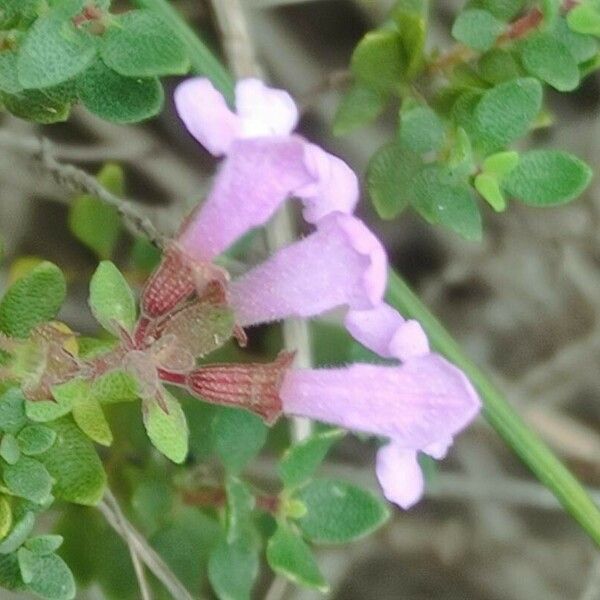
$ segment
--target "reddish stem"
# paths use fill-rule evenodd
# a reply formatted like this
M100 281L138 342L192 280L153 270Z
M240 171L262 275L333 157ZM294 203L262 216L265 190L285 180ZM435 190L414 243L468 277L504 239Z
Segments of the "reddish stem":
M187 374L183 373L179 373L166 370L161 368L157 368L158 375L161 381L182 387L185 387L187 383Z
M183 490L182 495L182 499L184 503L191 506L195 506L219 508L226 506L227 502L227 496L225 488L203 488L195 490ZM260 495L255 498L257 508L271 514L277 514L280 506L280 500L278 496L274 495Z

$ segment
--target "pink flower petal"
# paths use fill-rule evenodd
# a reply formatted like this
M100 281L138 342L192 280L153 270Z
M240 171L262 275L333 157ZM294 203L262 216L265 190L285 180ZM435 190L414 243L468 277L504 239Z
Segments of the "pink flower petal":
M339 306L350 306L364 308L372 306L380 301L384 292L386 273L386 261L384 250L374 236L359 220L347 215L336 214L322 220L317 231L300 241L280 250L265 262L248 272L230 285L230 302L236 315L236 323L245 326L277 320L292 316L301 317L310 317Z
M240 136L246 138L289 135L295 128L298 122L299 114L295 103L291 97L286 91L267 87L260 79L248 78L239 81L236 86L235 94L236 98L236 111L241 123L241 129Z
M292 415L303 416L358 431L389 437L398 445L407 449L419 450L435 443L452 437L470 423L477 413L480 405L477 395L461 371L438 355L429 354L422 357L416 357L399 366L387 366L359 364L343 369L293 370L286 374L281 392L284 412Z
M185 224L178 241L181 248L192 258L200 260L211 260L227 248L250 229L264 224L271 218L278 208L296 189L312 180L303 164L303 142L298 136L234 140L228 155L217 175L210 195Z
M303 199L305 206L303 213L305 220L311 223L315 223L325 216L332 212L339 212L349 214L353 212L359 198L359 190L358 179L350 167L341 159L326 152L315 144L306 143L305 148L305 163L307 170L315 177L315 182L306 186L297 192L298 196Z
M241 126L238 118L228 107L221 93L205 78L193 78L185 81L176 88L174 95L175 106L179 115L189 132L213 155L220 156L227 153L233 141L239 134Z
M422 448L422 452L430 456L435 459L439 460L444 459L446 455L454 440L450 437L428 445Z
M428 341L425 333L419 323L413 320L406 321L396 310L383 303L373 309L365 311L349 311L345 319L345 326L352 336L367 348L385 358L396 358L403 361L417 356L421 356L430 352Z
M378 450L376 465L376 473L385 496L389 501L398 505L402 508L407 509L411 507L421 499L424 489L424 479L422 471L417 459L417 453L412 450L403 449L392 442Z

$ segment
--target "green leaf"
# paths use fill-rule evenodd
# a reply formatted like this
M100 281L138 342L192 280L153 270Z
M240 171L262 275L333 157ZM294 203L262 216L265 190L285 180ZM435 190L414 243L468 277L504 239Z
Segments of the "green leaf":
M503 212L506 208L506 201L500 187L498 180L494 175L485 172L476 176L474 180L474 187L496 212Z
M50 262L42 262L28 274L15 282L8 290L0 303L0 331L12 337L25 338L34 327L50 320L55 317L65 298L66 292L66 285L64 277L59 268Z
M107 66L123 76L134 77L149 77L187 73L190 64L185 45L162 18L156 12L149 10L133 10L115 18L103 37L99 53Z
M467 240L477 241L481 238L482 232L481 217L470 187L467 183L455 177L450 170L436 165L432 165L424 168L413 180L413 206L425 219L432 223L439 223L450 228Z
M93 251L102 260L108 259L112 256L121 231L121 222L119 214L116 208L108 205L96 198L88 195L81 195L74 200L69 211L69 226L74 236ZM124 191L124 177L122 168L118 165L113 163L107 163L98 174L97 179L104 187L117 196L122 196Z
M52 446L56 439L56 432L48 427L41 425L29 425L22 429L17 436L17 438L21 452L26 455L33 456L43 453Z
M20 449L17 441L14 435L7 433L2 436L2 440L0 442L0 455L4 461L11 465L16 464L21 455Z
M316 479L309 483L297 493L295 497L307 506L307 514L296 522L306 538L317 543L345 543L365 536L374 531L384 523L389 516L389 512L385 504L371 493L367 491L344 482L326 479Z
M40 0L1 0L0 5L0 26L2 29L21 28L25 29L30 26L32 22L36 19L39 13L41 6Z
M22 577L28 589L46 600L71 600L75 598L76 590L74 578L67 564L57 554L38 555L22 547L18 553L19 565Z
M328 592L329 587L320 570L311 550L301 537L295 533L287 526L280 523L275 533L269 540L266 552L267 561L273 570L289 579L296 584L315 588L324 593Z
M337 428L324 432L316 433L290 447L283 456L279 464L279 475L286 488L295 488L307 482L317 469L327 454L332 445L344 437L345 433Z
M133 123L148 119L159 113L163 105L164 99L164 92L159 80L155 78L135 78L125 77L106 67L102 62L98 61L88 69L78 81L78 91L81 101L89 111L104 119L118 123Z
M96 443L106 446L111 446L113 439L112 433L99 402L93 398L82 398L75 402L72 409L72 414L75 421L81 430Z
M10 554L16 550L25 542L33 528L35 523L35 513L27 511L20 520L17 521L12 530L0 544L0 554Z
M503 21L508 21L512 19L522 12L526 4L526 0L482 0L476 3L477 5L493 14L497 18Z
M445 133L445 129L444 125L438 116L431 108L424 106L417 106L401 112L401 120L399 140L401 144L410 150L418 154L424 154L430 152L439 150L444 140Z
M67 414L71 411L74 402L80 397L88 393L89 387L89 383L81 379L73 379L63 384L53 386L51 390L54 401L27 401L25 405L26 416L33 421L43 423L55 420Z
M55 535L50 534L46 535L42 535L30 538L24 544L26 548L34 554L45 555L55 552L63 543L63 537L60 535Z
M412 151L402 147L395 142L382 147L374 154L369 163L367 171L367 187L376 211L382 219L391 219L397 217L408 204L412 196L410 182L422 164L420 157Z
M6 497L4 496L0 496L0 540L4 540L9 532L12 526L13 520L13 515L11 507Z
M215 450L227 469L233 472L240 472L245 466L260 450L266 441L268 429L259 417L247 411L229 408L221 408L213 422L213 431Z
M393 30L379 30L367 33L354 50L351 61L351 68L359 82L380 92L384 93L397 89L406 71L406 61L403 53L402 40L398 32Z
M550 206L565 203L579 196L590 183L592 176L592 171L588 165L576 157L566 152L547 150L535 150L522 154L518 165L503 181L503 187L508 194L531 206Z
M343 98L338 108L334 119L333 130L335 135L339 136L347 133L360 126L365 125L375 119L383 110L387 102L387 95L369 87L359 85L355 84Z
M496 176L502 178L515 169L518 164L520 158L518 152L512 151L502 151L489 156L483 161L482 167L485 172Z
M138 385L135 379L129 374L119 370L113 370L95 379L90 390L90 396L95 400L103 404L109 404L132 401L137 399L138 395Z
M509 80L517 78L522 75L522 69L516 59L512 52L504 49L495 48L481 56L478 64L479 74L486 82L493 84L499 84Z
M505 29L505 24L496 18L489 11L478 9L468 9L461 12L455 22L452 28L452 34L455 39L476 50L484 51L490 49L495 43L497 39Z
M17 52L12 50L5 50L0 53L0 91L12 94L22 91L22 87L18 80L17 71Z
M541 108L542 98L542 89L538 80L531 78L521 78L503 83L485 92L475 108L474 113L474 125L484 145L495 149L506 145L527 132Z
M392 17L398 29L400 36L403 53L406 64L405 73L405 78L410 81L420 72L424 64L424 53L427 34L427 22L426 20L427 10L423 8L426 3L419 3L421 6L403 6L401 2L392 13Z
M91 280L89 304L96 320L107 330L118 336L121 328L131 333L135 324L136 318L136 303L133 293L124 277L113 263L109 261L102 261L97 268Z
M10 554L0 554L0 586L10 590L21 590L24 588L24 584L22 580L16 553Z
M578 64L588 61L598 55L598 41L591 35L587 35L575 32L568 25L566 19L561 17L557 19L554 27L552 31L553 35L568 49L570 53Z
M571 91L579 85L580 76L577 63L567 48L554 36L546 32L541 32L536 35L525 40L522 47L522 60L525 67L530 73L538 77L559 91Z
M91 442L74 423L67 419L63 419L47 425L57 433L56 441L52 447L38 457L55 480L53 492L57 498L73 503L92 506L98 503L104 492L106 481L106 476L101 462Z
M588 34L600 37L600 10L590 3L588 4L582 4L575 6L567 15L567 23L572 31L582 34Z
M27 422L25 411L25 399L21 390L16 387L11 387L0 395L0 430L10 433L17 433Z
M188 443L189 431L184 413L178 401L167 391L163 390L164 398L168 413L163 410L155 401L146 401L143 406L143 418L147 433L153 445L163 454L172 461L176 463L183 463L188 453Z
M224 538L211 553L208 565L208 576L213 589L220 600L249 600L252 587L258 572L259 565L257 549L253 544L249 544L246 540L238 540L230 544Z
M22 92L11 94L0 92L0 101L9 112L17 117L42 124L50 124L66 121L69 117L72 101L68 94L63 97L59 94L49 94L50 88L42 90L23 90Z
M42 504L47 501L51 494L53 481L48 471L42 463L35 459L23 455L14 465L8 465L4 468L3 475L4 482L9 490L15 495L26 499L37 504Z
M54 86L70 79L82 72L92 63L96 54L96 41L84 28L75 26L71 18L81 10L83 2L79 0L68 0L50 9L47 13L38 19L28 32L19 50L18 67L19 80L24 88L42 88Z

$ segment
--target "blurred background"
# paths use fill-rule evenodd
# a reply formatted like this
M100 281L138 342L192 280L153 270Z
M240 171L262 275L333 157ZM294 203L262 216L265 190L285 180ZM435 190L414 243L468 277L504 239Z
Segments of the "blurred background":
M392 261L469 352L492 375L510 400L600 499L600 192L596 180L581 199L564 207L540 211L516 203L500 216L484 208L485 234L481 244L463 241L449 231L433 228L409 213L392 222L379 221L364 201L360 211L384 240ZM449 457L432 476L425 501L409 512L396 511L388 526L375 535L349 546L319 549L319 564L332 585L331 599L339 600L587 600L600 599L600 559L583 533L481 419L455 445ZM26 147L36 147L36 136L44 135L56 142L55 156L95 173L106 160L119 161L126 170L128 196L139 201L161 229L171 233L208 186L215 164L185 132L169 102L160 118L136 127L113 126L77 109L68 123L41 128L5 115L0 115L0 229L5 249L4 271L17 256L35 255L57 262L70 278L70 298L60 317L82 333L94 328L86 303L87 285L97 261L70 235L67 224L68 193L37 167ZM344 74L353 48L365 32L383 22L390 0L244 0L261 63L272 82L291 91L303 109L302 132L346 160L362 177L369 157L389 139L396 115L384 116L377 124L342 138L333 138L330 127L344 87ZM591 76L574 94L546 93L548 102L556 122L527 141L534 146L557 146L581 156L597 170L600 156L600 80ZM332 455L326 470L376 489L369 446L348 438ZM207 2L182 0L175 3L214 48L218 49L218 34ZM444 48L451 43L449 32L459 2L433 2L430 44ZM273 585L266 578L257 590L256 598L303 600L321 597L318 593ZM80 598L103 598L94 588ZM257 478L270 468L268 462L257 467Z

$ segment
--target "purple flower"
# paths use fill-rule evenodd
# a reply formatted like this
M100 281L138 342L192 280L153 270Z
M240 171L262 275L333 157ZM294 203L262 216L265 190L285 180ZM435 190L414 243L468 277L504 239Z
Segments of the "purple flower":
M194 78L184 82L175 90L175 102L179 115L192 135L214 155L226 157L216 178L211 192L200 209L184 226L178 241L182 249L192 258L210 260L223 251L249 229L265 224L288 197L297 197L303 201L305 219L313 224L332 212L352 213L358 200L358 183L355 174L343 161L292 133L298 121L298 112L294 102L287 92L266 87L259 79L243 79L236 84L236 113L230 110L221 94L216 90L207 78Z
M346 326L353 336L367 347L384 357L402 360L397 366L358 364L338 369L304 369L287 371L283 381L281 395L284 413L307 417L353 430L390 438L390 443L379 450L377 460L377 475L386 497L403 508L408 508L419 500L423 492L423 476L417 460L418 451L437 458L443 458L454 436L469 424L478 412L480 404L476 393L462 372L440 356L430 352L424 332L416 321L406 321L391 307L381 303L377 308L366 311L350 311L346 318Z

